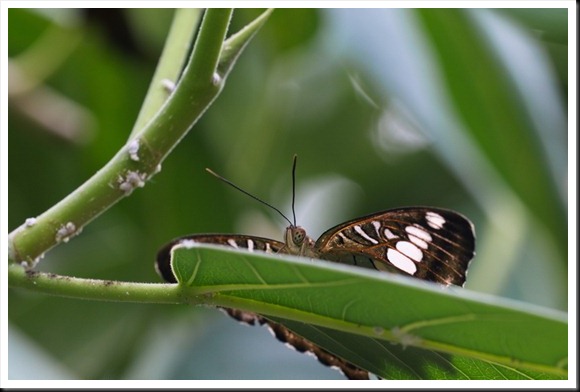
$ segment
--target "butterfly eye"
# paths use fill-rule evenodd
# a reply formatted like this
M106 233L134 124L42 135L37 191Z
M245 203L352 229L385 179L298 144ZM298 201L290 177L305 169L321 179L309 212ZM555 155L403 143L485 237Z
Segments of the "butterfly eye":
M299 227L298 227L293 230L293 243L296 245L302 245L302 244L304 241L306 234L305 235L305 230Z

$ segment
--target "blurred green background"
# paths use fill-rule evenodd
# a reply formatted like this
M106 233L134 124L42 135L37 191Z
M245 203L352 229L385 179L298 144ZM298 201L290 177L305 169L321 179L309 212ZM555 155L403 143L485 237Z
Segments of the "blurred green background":
M332 226L361 215L406 205L429 205L450 208L465 214L476 224L477 254L470 267L466 288L561 310L567 310L567 33L567 9L446 10L358 10L278 9L243 53L216 102L163 164L163 169L153 180L88 225L79 236L48 253L37 269L80 277L133 281L160 282L152 266L157 250L167 241L182 234L207 232L256 234L281 240L285 223L280 217L204 172L207 166L290 214L292 155L298 153L297 192L297 221L315 238ZM50 207L95 173L125 144L146 92L172 18L171 9L9 10L9 231ZM216 310L183 306L91 302L9 290L9 378L158 379L343 379L341 374L281 345L263 328L245 328ZM234 14L230 32L236 32L263 10L238 9Z

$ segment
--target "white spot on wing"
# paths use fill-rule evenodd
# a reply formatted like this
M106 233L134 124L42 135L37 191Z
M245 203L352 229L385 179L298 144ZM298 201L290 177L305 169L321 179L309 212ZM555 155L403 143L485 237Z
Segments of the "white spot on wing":
M427 231L420 227L416 226L407 226L405 229L408 233L413 235L427 242L431 242L432 241L432 237L431 236Z
M396 250L391 248L387 252L387 257L390 263L394 265L397 268L413 276L417 269L417 268L413 261L403 254Z
M407 226L405 229L409 235L409 239L416 245L424 249L428 249L428 242L432 242L432 237L426 230L416 224L415 226Z
M355 232L361 236L362 237L369 241L373 244L377 244L378 242L377 240L371 237L367 234L362 229L359 225L355 225L354 228Z
M427 212L425 217L429 226L435 229L441 229L445 223L446 222L444 218L440 215L434 212L430 211L428 212Z
M231 247L232 245L232 247L237 249L238 248L238 244L236 243L234 239L228 239L227 242Z
M384 236L389 240L391 240L397 238L399 237L393 233L387 228L385 228L384 231Z
M252 239L247 239L247 249L251 252L253 252L254 248L254 243Z
M422 260L423 252L414 244L410 242L404 241L399 241L396 245L397 250L406 256L418 262Z
M411 242L423 249L428 249L428 243L417 237L413 235L409 235L409 238Z
M201 243L193 239L184 239L175 244L172 249L176 248L177 246L187 248L194 248L198 246Z
M372 224L375 229L377 238L380 238L380 235L379 230L381 226L380 222L376 221L372 221Z

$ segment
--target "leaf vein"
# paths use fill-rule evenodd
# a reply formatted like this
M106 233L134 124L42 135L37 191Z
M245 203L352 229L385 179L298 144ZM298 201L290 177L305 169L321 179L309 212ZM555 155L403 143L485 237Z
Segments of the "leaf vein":
M423 379L420 374L415 371L411 366L394 354L385 346L386 342L382 341L379 341L373 337L372 342L379 346L381 350L385 351L387 355L388 355L395 361L399 363L406 368L411 372L418 378L416 379ZM384 362L384 366L385 368L389 366L388 362L385 358Z

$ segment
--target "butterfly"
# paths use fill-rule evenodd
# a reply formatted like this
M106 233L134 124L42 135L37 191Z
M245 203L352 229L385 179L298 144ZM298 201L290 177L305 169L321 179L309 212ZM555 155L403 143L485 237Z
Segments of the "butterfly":
M279 210L245 191L208 169L208 171L230 185L279 212L289 223L284 235L284 242L262 237L236 234L194 234L178 238L165 245L158 253L156 267L159 274L168 282L177 282L170 267L171 248L184 241L222 245L232 248L276 254L288 254L332 261L382 271L401 274L446 285L464 285L468 266L475 253L475 236L473 224L464 216L451 210L431 207L405 207L375 213L354 219L330 228L315 241L306 235L306 231L285 217ZM299 351L313 353L323 364L339 368L350 379L368 379L368 372L336 356L283 326L258 314L234 309L224 309L229 315L242 322L252 325L268 324L278 339L291 345ZM296 162L295 155L293 170L294 177Z

